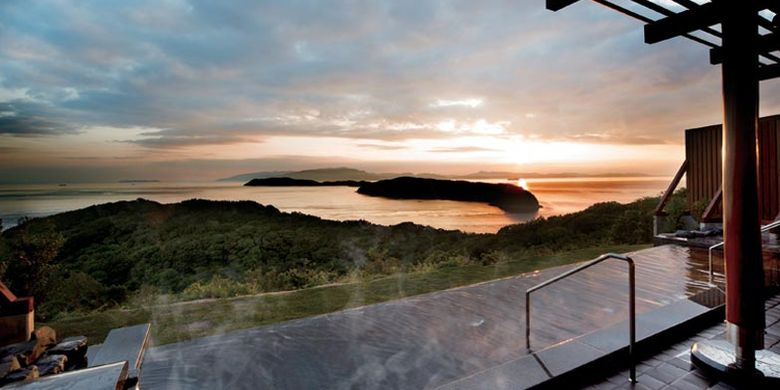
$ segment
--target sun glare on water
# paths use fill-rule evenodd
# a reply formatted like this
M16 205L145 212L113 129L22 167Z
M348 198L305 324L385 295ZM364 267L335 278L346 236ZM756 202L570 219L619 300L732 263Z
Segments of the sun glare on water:
M528 184L526 180L521 178L521 179L518 180L517 185L522 188L526 190L529 190Z

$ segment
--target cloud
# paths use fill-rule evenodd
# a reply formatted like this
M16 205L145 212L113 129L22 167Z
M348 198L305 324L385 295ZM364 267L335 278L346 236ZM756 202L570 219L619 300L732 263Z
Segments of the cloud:
M537 1L408 0L361 2L335 0L326 2L290 1L264 2L241 0L229 2L63 0L44 4L20 1L0 1L0 130L11 147L25 146L29 139L77 134L68 153L90 156L96 142L110 142L120 155L160 156L170 152L181 158L194 157L189 150L199 146L233 146L291 136L347 139L366 150L398 151L399 157L414 144L472 136L492 137L496 142L515 136L533 140L642 145L681 143L683 129L721 121L720 80L718 69L707 64L707 50L681 38L651 46L643 45L642 24L595 5L584 5L553 14ZM762 84L762 112L769 114L780 110L780 84ZM429 149L432 161L469 149ZM138 134L137 128L161 129ZM235 158L255 157L251 151Z
M0 153L5 154L9 154L18 152L24 149L21 148L15 147L10 147L0 146Z
M78 133L78 128L71 124L61 122L57 120L56 116L47 115L47 111L44 105L32 102L22 101L17 100L10 102L0 102L0 135L8 135L20 137L30 137L69 134Z
M467 99L453 100L438 99L429 105L434 108L451 107L464 107L475 108L480 106L485 102L481 99L475 98L471 98Z
M257 140L252 141L239 136L228 134L203 134L193 133L179 129L165 129L157 131L140 133L141 138L129 140L122 140L117 142L133 144L149 148L160 148L164 149L171 148L178 148L190 146L211 145L225 145L238 144L248 142L260 142Z
M568 136L562 139L570 141L589 143L606 144L644 145L660 145L673 143L661 138L641 135L637 135L630 133L626 134L590 133L585 134L577 134Z
M193 133L189 137L167 134L135 140L135 144L160 148L199 144L226 144L265 135L289 134L383 140L450 137L452 130L492 135L506 132L560 135L597 127L609 113L593 110L608 107L630 118L634 107L649 107L640 114L668 113L674 99L648 104L653 95L624 102L625 96L654 88L681 89L702 67L690 66L696 61L705 63L701 56L673 50L673 61L659 61L641 42L641 26L606 13L574 9L553 15L534 2L524 2L408 1L360 3L333 1L324 6L306 2L265 2L211 3L180 1L160 2L148 0L130 3L94 1L80 2L64 1L43 7L23 2L5 2L0 13L0 88L25 91L49 105L59 116L39 115L14 125L15 132L56 135L86 126L177 128ZM527 111L539 114L533 126L528 125ZM493 126L501 122L513 123L513 128ZM543 123L539 118L560 118Z
M494 152L498 151L497 149L487 148L475 146L461 146L459 147L445 147L435 148L429 149L429 152L440 153L460 153L483 152Z
M400 145L375 144L367 143L360 143L356 145L356 146L367 149L384 150L388 151L397 150L402 150L407 148L406 146Z

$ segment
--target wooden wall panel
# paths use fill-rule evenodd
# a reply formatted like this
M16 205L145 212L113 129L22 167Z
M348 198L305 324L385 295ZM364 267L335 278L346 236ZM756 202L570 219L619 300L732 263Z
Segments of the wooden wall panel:
M700 128L686 130L685 135L686 158L688 162L688 172L686 176L686 185L688 189L688 205L691 210L698 203L707 204L718 191L721 185L722 170L722 128L719 124ZM762 223L767 223L775 219L780 211L780 115L760 118L758 133L758 149L759 200ZM715 216L720 217L721 213L716 211Z
M780 211L780 192L778 176L778 160L780 144L778 144L778 127L779 115L774 117L762 118L759 123L758 145L759 167L759 192L761 217L762 223L766 223L775 219Z
M688 206L691 211L699 202L700 210L704 208L720 189L721 183L721 174L722 162L721 158L722 136L721 125L686 130L685 136L686 142L686 158L688 162L688 172L686 176L686 186L688 190ZM720 216L721 212L716 212L714 216Z

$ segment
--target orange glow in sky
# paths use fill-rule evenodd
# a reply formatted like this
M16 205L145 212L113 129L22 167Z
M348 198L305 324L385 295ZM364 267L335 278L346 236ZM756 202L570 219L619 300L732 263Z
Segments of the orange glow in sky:
M373 172L455 174L495 171L518 173L514 177L556 173L672 175L684 159L684 129L720 123L722 109L719 68L709 65L693 43L678 38L650 51L636 40L642 26L601 7L573 7L563 15L547 12L537 1L437 2L376 1L355 6L352 2L221 2L209 5L185 1L138 1L117 8L114 3L64 0L41 7L32 2L3 2L0 27L0 183L86 181L137 178L165 180L210 180L250 172L272 172L345 166ZM780 113L780 82L762 84L761 115ZM226 26L224 15L235 15L238 8L247 22Z

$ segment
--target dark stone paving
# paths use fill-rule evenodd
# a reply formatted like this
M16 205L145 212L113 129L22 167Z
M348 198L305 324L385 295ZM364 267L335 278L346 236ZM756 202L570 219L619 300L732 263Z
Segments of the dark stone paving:
M317 389L321 388L400 389L433 388L525 356L524 339L524 290L573 266L564 266L504 279L315 317L157 347L149 350L144 361L141 382L143 389L221 389ZM624 263L616 261L603 263L571 278L534 293L532 304L532 345L537 349L624 321L627 317L627 271ZM706 290L706 256L697 255L687 247L663 246L632 253L637 265L637 313L643 313L664 307Z
M490 389L501 390L524 389L544 384L548 388L576 386L581 380L582 374L593 375L582 371L582 367L590 367L601 372L609 372L606 366L614 364L624 364L625 358L615 359L616 354L627 354L628 338L628 322L623 322L596 331L584 336L558 344L499 366L490 368L447 384L436 390L471 390ZM683 300L637 316L637 349L651 347L670 333L689 330L693 321L699 321L703 315L709 317L722 311L717 308L723 305L723 295L716 289L712 289L704 295L718 295L718 305L707 307L690 300ZM542 372L547 375L528 375L529 372Z
M583 384L586 389L608 390L613 389L678 389L682 390L715 389L735 389L732 386L709 378L691 363L690 356L690 349L693 343L708 339L723 339L725 328L723 323L709 328L686 340L676 344L650 358L644 360L637 367L637 384L628 383L628 371L624 371L590 384ZM780 353L780 294L766 301L766 319L765 348L776 353Z

